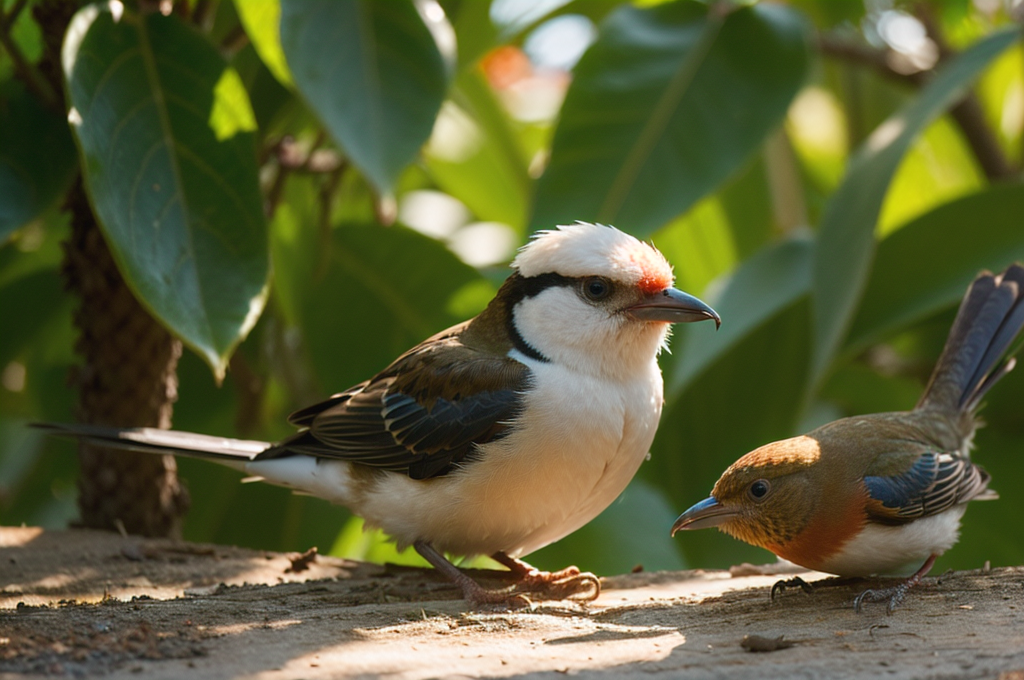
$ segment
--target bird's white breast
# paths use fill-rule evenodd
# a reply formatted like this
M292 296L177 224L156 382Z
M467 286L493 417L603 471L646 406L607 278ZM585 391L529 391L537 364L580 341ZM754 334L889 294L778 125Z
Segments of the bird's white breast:
M843 576L895 575L914 572L932 554L940 555L952 547L958 540L961 519L966 509L966 504L958 504L944 512L897 526L869 524L821 566L819 570Z
M555 364L536 364L533 389L527 395L520 423L510 435L482 446L474 459L449 474L428 480L413 480L397 472L379 476L372 489L353 492L349 463L323 460L296 472L289 484L346 506L395 538L400 547L425 539L439 549L462 555L490 554L501 550L514 556L526 554L571 533L593 519L621 493L647 455L656 430L662 407L662 377L654 359L646 370L626 382L577 373ZM271 480L282 471L250 470Z

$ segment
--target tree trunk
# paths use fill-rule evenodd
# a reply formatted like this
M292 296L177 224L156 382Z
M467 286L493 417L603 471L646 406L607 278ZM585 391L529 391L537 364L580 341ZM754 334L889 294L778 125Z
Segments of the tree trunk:
M72 379L80 392L76 416L82 422L123 427L140 426L170 428L173 405L177 395L176 366L182 350L180 341L176 340L139 304L123 280L101 234L80 181L70 192L66 208L71 211L72 231L65 248L63 271L68 288L81 298L73 320L80 333L75 345L84 362ZM118 530L148 536L179 536L181 519L188 506L188 493L178 482L174 457L133 454L82 443L80 447L79 505L82 523L88 527Z

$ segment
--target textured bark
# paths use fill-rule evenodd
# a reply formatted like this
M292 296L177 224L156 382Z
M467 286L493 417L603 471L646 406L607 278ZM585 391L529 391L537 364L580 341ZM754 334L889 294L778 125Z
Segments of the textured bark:
M79 392L77 416L81 422L118 426L170 427L173 404L177 396L176 369L182 346L134 298L121 276L97 226L80 181L70 192L66 206L72 217L72 233L65 247L64 273L67 288L82 300L73 319L80 333L75 346L83 362L72 379ZM177 479L175 460L170 456L141 456L82 443L80 447L79 504L82 524L89 527L125 531L129 533L160 537L179 536L181 520L188 506L188 495Z

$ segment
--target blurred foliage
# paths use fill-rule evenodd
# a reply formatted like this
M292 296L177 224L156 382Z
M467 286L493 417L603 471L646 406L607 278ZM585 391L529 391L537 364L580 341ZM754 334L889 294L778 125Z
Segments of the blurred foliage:
M105 235L129 285L162 322L196 351L181 360L176 428L270 440L288 434L287 413L370 376L408 346L482 309L507 273L506 264L531 231L569 220L605 221L655 242L673 262L679 286L713 303L725 319L721 332L702 324L678 329L664 361L667 406L650 460L620 499L590 525L530 558L550 569L573 563L601 573L768 560L769 554L710 531L667 538L674 515L705 496L723 469L745 451L844 415L912 407L939 353L959 298L976 271L1024 259L1024 52L1020 44L1021 4L1007 1L794 0L770 3L483 0L254 0L83 5L61 53L70 116L44 78L46 37L35 19L46 0L2 0L0 23L0 521L59 527L75 517L73 445L44 440L23 423L72 417L67 376L75 363L71 301L60 278L61 244L68 230L60 199L80 171ZM317 546L348 557L412 561L343 509L261 484L239 484L237 473L196 461L179 462L194 502L185 526L186 538L288 550ZM990 394L976 459L991 471L1002 499L969 509L960 545L941 560L940 568L1024 563L1023 501L1009 480L1024 478L1024 377L1018 370Z

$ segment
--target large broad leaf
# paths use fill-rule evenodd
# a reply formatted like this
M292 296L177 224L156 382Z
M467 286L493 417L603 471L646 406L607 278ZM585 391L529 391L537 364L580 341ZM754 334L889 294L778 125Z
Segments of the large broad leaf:
M538 228L580 219L615 224L636 234L649 234L714 189L744 162L780 120L805 77L808 62L807 27L798 14L777 4L748 7L725 13L694 2L673 2L645 10L627 5L604 20L597 40L577 65L552 145L550 164L539 183L532 225Z
M840 345L858 304L870 271L874 247L874 231L881 207L893 175L913 139L938 116L958 100L986 66L1018 38L1019 32L1011 30L996 33L977 43L946 66L907 107L881 125L851 159L846 177L829 202L823 216L814 268L814 344L812 374L813 385L821 381Z
M242 24L256 51L264 63L278 81L285 85L291 85L292 79L280 42L280 27L281 7L280 0L235 0L235 6Z
M1000 271L1014 261L1024 261L1024 185L1014 184L994 187L941 206L906 225L879 243L870 278L867 283L862 303L853 321L844 352L851 353L882 339L896 330L922 319L958 302L975 276L983 269Z
M45 108L18 81L8 80L0 84L0 245L15 230L37 217L61 196L74 176L77 165L75 149L64 117L57 112Z
M78 12L69 28L62 55L71 111L69 116L81 148L88 190L108 244L129 286L154 315L205 359L221 377L229 354L251 328L264 306L269 268L267 233L259 188L253 131L255 123L244 87L213 46L174 16L125 14L113 16L111 5L92 5Z
M813 252L813 243L809 238L797 237L760 251L742 264L736 272L719 285L719 289L706 296L725 321L716 333L714 328L700 328L698 324L679 329L680 337L673 341L673 357L666 388L667 398L669 402L685 390L712 365L778 315L808 293Z
M440 330L466 318L454 310L466 302L457 298L467 294L475 297L472 314L482 308L493 294L493 288L485 284L477 271L462 262L439 242L400 226L385 228L373 225L347 224L335 229L331 239L321 245L323 257L316 280L296 306L315 372L326 394L342 390L374 375L401 353Z
M438 4L428 1L416 5L410 0L282 0L281 41L296 86L353 163L368 177L378 190L390 194L401 172L414 158L429 135L447 89L449 65L454 62L454 33Z

